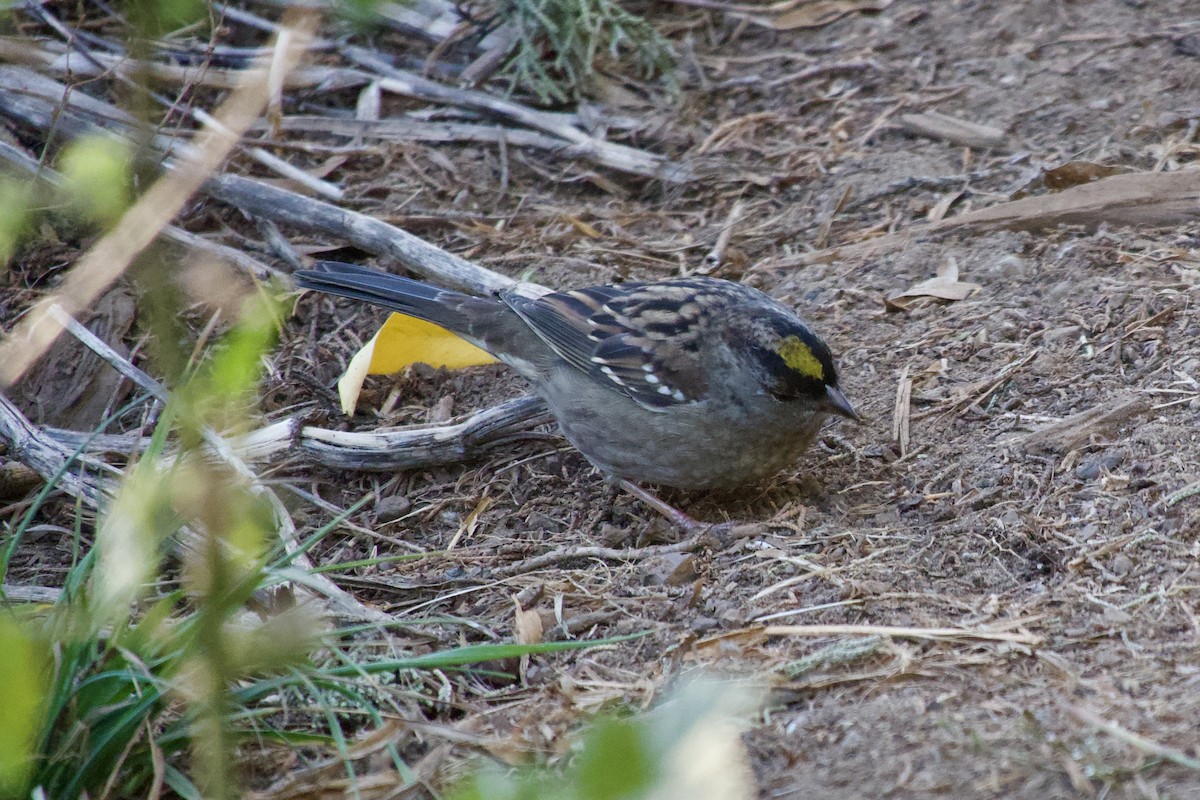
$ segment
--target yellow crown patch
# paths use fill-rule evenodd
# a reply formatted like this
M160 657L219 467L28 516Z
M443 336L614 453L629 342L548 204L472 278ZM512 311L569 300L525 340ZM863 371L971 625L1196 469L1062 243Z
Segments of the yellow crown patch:
M777 348L777 353L784 361L787 367L808 377L818 380L824 380L823 366L809 347L796 336L792 335L783 338Z

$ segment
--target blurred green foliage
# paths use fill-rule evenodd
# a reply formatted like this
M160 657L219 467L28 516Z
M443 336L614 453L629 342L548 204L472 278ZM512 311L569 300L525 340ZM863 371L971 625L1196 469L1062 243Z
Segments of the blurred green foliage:
M18 247L27 234L31 218L31 199L32 187L30 182L13 179L0 179L0 265L6 265L17 251Z
M745 684L701 677L687 681L665 702L651 712L634 715L600 717L586 728L572 758L564 768L536 767L502 773L494 768L484 769L451 794L452 800L675 800L739 800L753 795L752 781L745 770L740 734L759 704L758 693Z
M59 169L66 181L65 198L70 207L84 219L103 228L112 227L132 202L132 150L128 145L110 136L93 135L78 140L65 147L58 160Z
M167 34L179 28L193 24L205 17L209 10L208 5L204 0L126 0L125 9L130 21L141 36L148 38Z
M137 265L141 323L153 362L173 393L157 414L150 446L130 465L95 522L95 547L87 546L91 522L81 507L75 523L74 560L65 575L60 600L49 605L0 605L0 798L29 796L34 790L49 798L146 796L168 790L181 797L232 798L241 795L237 753L244 743L318 744L346 751L342 720L382 724L378 684L360 686L363 677L426 669L462 669L533 654L590 647L610 641L468 646L406 658L365 660L338 647L363 628L334 630L303 607L252 615L278 587L304 580L278 541L278 509L252 480L212 453L210 433L242 430L254 419L259 380L287 310L264 291L248 295L244 307L224 319L225 330L214 346L198 347L185 321L190 300L176 283L177 266L152 247ZM514 22L521 37L508 74L545 100L582 97L598 64L629 58L648 76L670 67L671 50L649 24L609 0L504 0L503 15ZM15 180L0 181L0 259L9 260L34 226L40 206L53 205L102 230L111 227L137 198L136 147L104 134L76 140L57 155L65 185L51 194ZM613 718L596 723L571 770L574 799L637 797L659 778L663 740L640 720ZM130 0L123 6L131 27L129 53L144 56L152 38L205 22L211 6L198 0ZM551 785L546 772L483 778L464 797L569 797L529 793ZM20 519L6 525L0 581L6 577L10 558L50 493L48 486ZM378 0L344 0L351 16L373 14ZM302 697L305 711L282 721L288 697ZM334 528L332 523L310 537L309 547ZM148 102L135 92L129 102Z
M0 797L16 796L27 788L36 766L37 733L42 727L50 661L50 649L45 641L36 637L9 614L0 611L0 684L3 688L4 702L0 703Z

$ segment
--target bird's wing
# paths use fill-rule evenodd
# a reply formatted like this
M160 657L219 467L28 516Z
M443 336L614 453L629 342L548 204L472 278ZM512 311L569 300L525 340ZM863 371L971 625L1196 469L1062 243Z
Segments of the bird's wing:
M649 408L658 410L703 399L707 390L699 359L699 337L679 336L681 327L699 325L702 309L686 299L693 288L680 281L665 283L607 285L550 294L533 300L507 295L503 298L537 335L570 365Z

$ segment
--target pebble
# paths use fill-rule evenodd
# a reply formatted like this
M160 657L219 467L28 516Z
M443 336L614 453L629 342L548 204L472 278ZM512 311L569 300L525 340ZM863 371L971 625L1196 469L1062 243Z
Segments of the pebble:
M404 495L393 495L380 499L376 508L376 523L387 523L395 521L409 512L413 505L411 499Z
M1100 477L1103 472L1113 470L1122 463L1123 457L1116 453L1107 453L1084 460L1076 467L1075 474L1078 479L1085 481L1091 481Z

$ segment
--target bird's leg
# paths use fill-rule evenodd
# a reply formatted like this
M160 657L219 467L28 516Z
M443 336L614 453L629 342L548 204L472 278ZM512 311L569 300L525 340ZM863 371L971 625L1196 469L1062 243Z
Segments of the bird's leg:
M619 484L621 488L664 516L672 523L689 535L693 535L701 533L708 529L708 525L693 518L684 512L667 503L644 488L626 479L620 479Z

